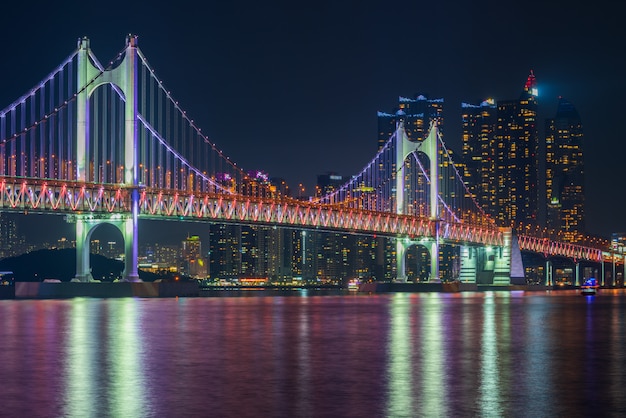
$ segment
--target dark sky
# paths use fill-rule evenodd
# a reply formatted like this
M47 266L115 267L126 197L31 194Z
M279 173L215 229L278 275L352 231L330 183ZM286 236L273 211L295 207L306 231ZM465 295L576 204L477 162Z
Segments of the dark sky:
M399 96L413 96L417 93L445 100L446 141L452 149L459 149L460 102L478 103L489 96L498 100L517 99L531 68L538 79L540 112L539 128L543 131L543 118L555 116L558 95L572 102L582 117L585 133L587 220L589 232L606 236L615 231L626 231L626 196L622 178L625 151L622 102L626 97L626 30L615 2L529 1L396 2L380 1L165 1L110 1L12 2L0 11L0 39L4 40L0 73L0 109L31 88L72 52L79 37L87 36L100 62L109 62L124 46L126 33L139 34L139 46L168 89L202 129L232 159L245 169L261 169L276 177L284 177L293 187L302 181L310 191L318 175L332 170L348 176L360 170L375 155L377 138L376 111L394 111Z

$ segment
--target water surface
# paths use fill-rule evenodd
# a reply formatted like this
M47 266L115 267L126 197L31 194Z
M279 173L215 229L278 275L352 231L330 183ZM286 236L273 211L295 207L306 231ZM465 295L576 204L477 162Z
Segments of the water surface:
M1 416L56 417L142 417L199 416L224 417L413 417L492 416L497 417L618 416L626 414L626 332L625 328L626 292L605 290L597 296L582 296L573 291L544 292L406 293L366 295L318 295L311 291L282 296L255 292L241 293L244 297L231 296L159 299L122 298L118 299L0 300Z

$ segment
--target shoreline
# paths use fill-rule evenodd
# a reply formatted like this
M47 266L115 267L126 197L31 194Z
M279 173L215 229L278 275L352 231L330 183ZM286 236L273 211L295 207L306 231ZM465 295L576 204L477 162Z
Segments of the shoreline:
M524 285L480 285L472 283L411 283L389 282L373 282L361 284L358 289L349 289L337 286L308 286L296 287L282 286L244 287L201 287L195 282L125 282L103 283L59 282L15 282L14 286L0 286L0 299L62 299L78 297L111 298L131 297L146 298L190 297L208 297L224 295L251 296L259 292L267 294L294 294L298 292L313 292L321 294L333 294L337 292L346 294L419 293L451 293L497 291L522 291L526 292L543 291L580 290L580 287L572 286ZM600 289L624 289L619 287L603 287Z

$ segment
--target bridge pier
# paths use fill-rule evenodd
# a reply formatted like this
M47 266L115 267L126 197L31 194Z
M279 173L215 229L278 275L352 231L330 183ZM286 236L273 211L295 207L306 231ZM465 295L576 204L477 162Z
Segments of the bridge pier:
M396 281L401 282L407 282L406 265L406 252L409 247L415 244L414 241L406 239L396 239ZM426 246L430 255L430 272L428 281L437 283L440 282L439 263L439 244L435 238L433 240L426 243L422 242L419 244Z
M493 285L511 285L512 269L512 261L511 257L512 249L512 231L509 227L508 229L503 230L503 245L492 249L494 252L493 256L494 258L494 274Z
M460 251L460 271L459 280L463 283L476 283L477 279L477 249L472 247L466 246L461 246Z
M441 281L440 277L439 260L439 244L437 239L433 239L429 244L430 260L430 271L429 282L433 282L437 283Z
M124 261L124 270L122 273L122 281L133 282L139 282L137 250L138 246L137 233L137 224L132 215L113 214L100 216L90 214L88 215L68 215L67 221L76 224L76 272L73 281L84 282L89 282L94 280L91 273L90 260L90 242L93 231L99 226L106 223L110 224L117 228L122 234L124 241L125 254Z
M405 261L406 250L410 246L406 244L404 239L396 239L396 281L403 282L407 282L406 267L406 259Z

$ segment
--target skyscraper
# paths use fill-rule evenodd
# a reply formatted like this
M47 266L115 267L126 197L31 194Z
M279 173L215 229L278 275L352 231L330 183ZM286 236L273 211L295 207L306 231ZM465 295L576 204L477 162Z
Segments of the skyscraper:
M419 141L424 139L427 135L432 121L437 120L439 130L443 133L443 109L444 99L429 99L423 95L418 95L413 99L400 96L397 109L394 113L378 112L378 149L380 150L396 130L397 124L400 120L404 121L407 137L412 141Z
M546 187L547 209L546 223L548 228L561 231L565 241L576 242L580 240L581 234L585 231L584 214L584 189L583 132L582 123L578 113L574 106L564 98L559 98L557 110L555 117L546 121L545 131L546 145Z
M240 249L241 239L241 225L237 225L226 223L213 223L209 225L210 248L209 255L209 276L213 279L226 279L231 280L239 277L241 261L241 253Z
M207 274L207 267L205 259L202 257L201 242L199 236L189 236L182 243L182 253L181 262L182 260L181 270L190 277L199 278L206 278Z
M497 107L493 99L488 99L477 105L462 103L462 162L465 167L464 180L477 203L487 212L491 214L496 214L495 202L494 155L495 143L496 115Z
M537 159L538 143L538 135L536 123L537 113L537 93L535 76L531 70L519 100L497 101L497 123L495 135L494 166L496 220L503 226L515 226L521 223L526 224L536 224L537 220L538 200L537 180L538 174L538 163Z

